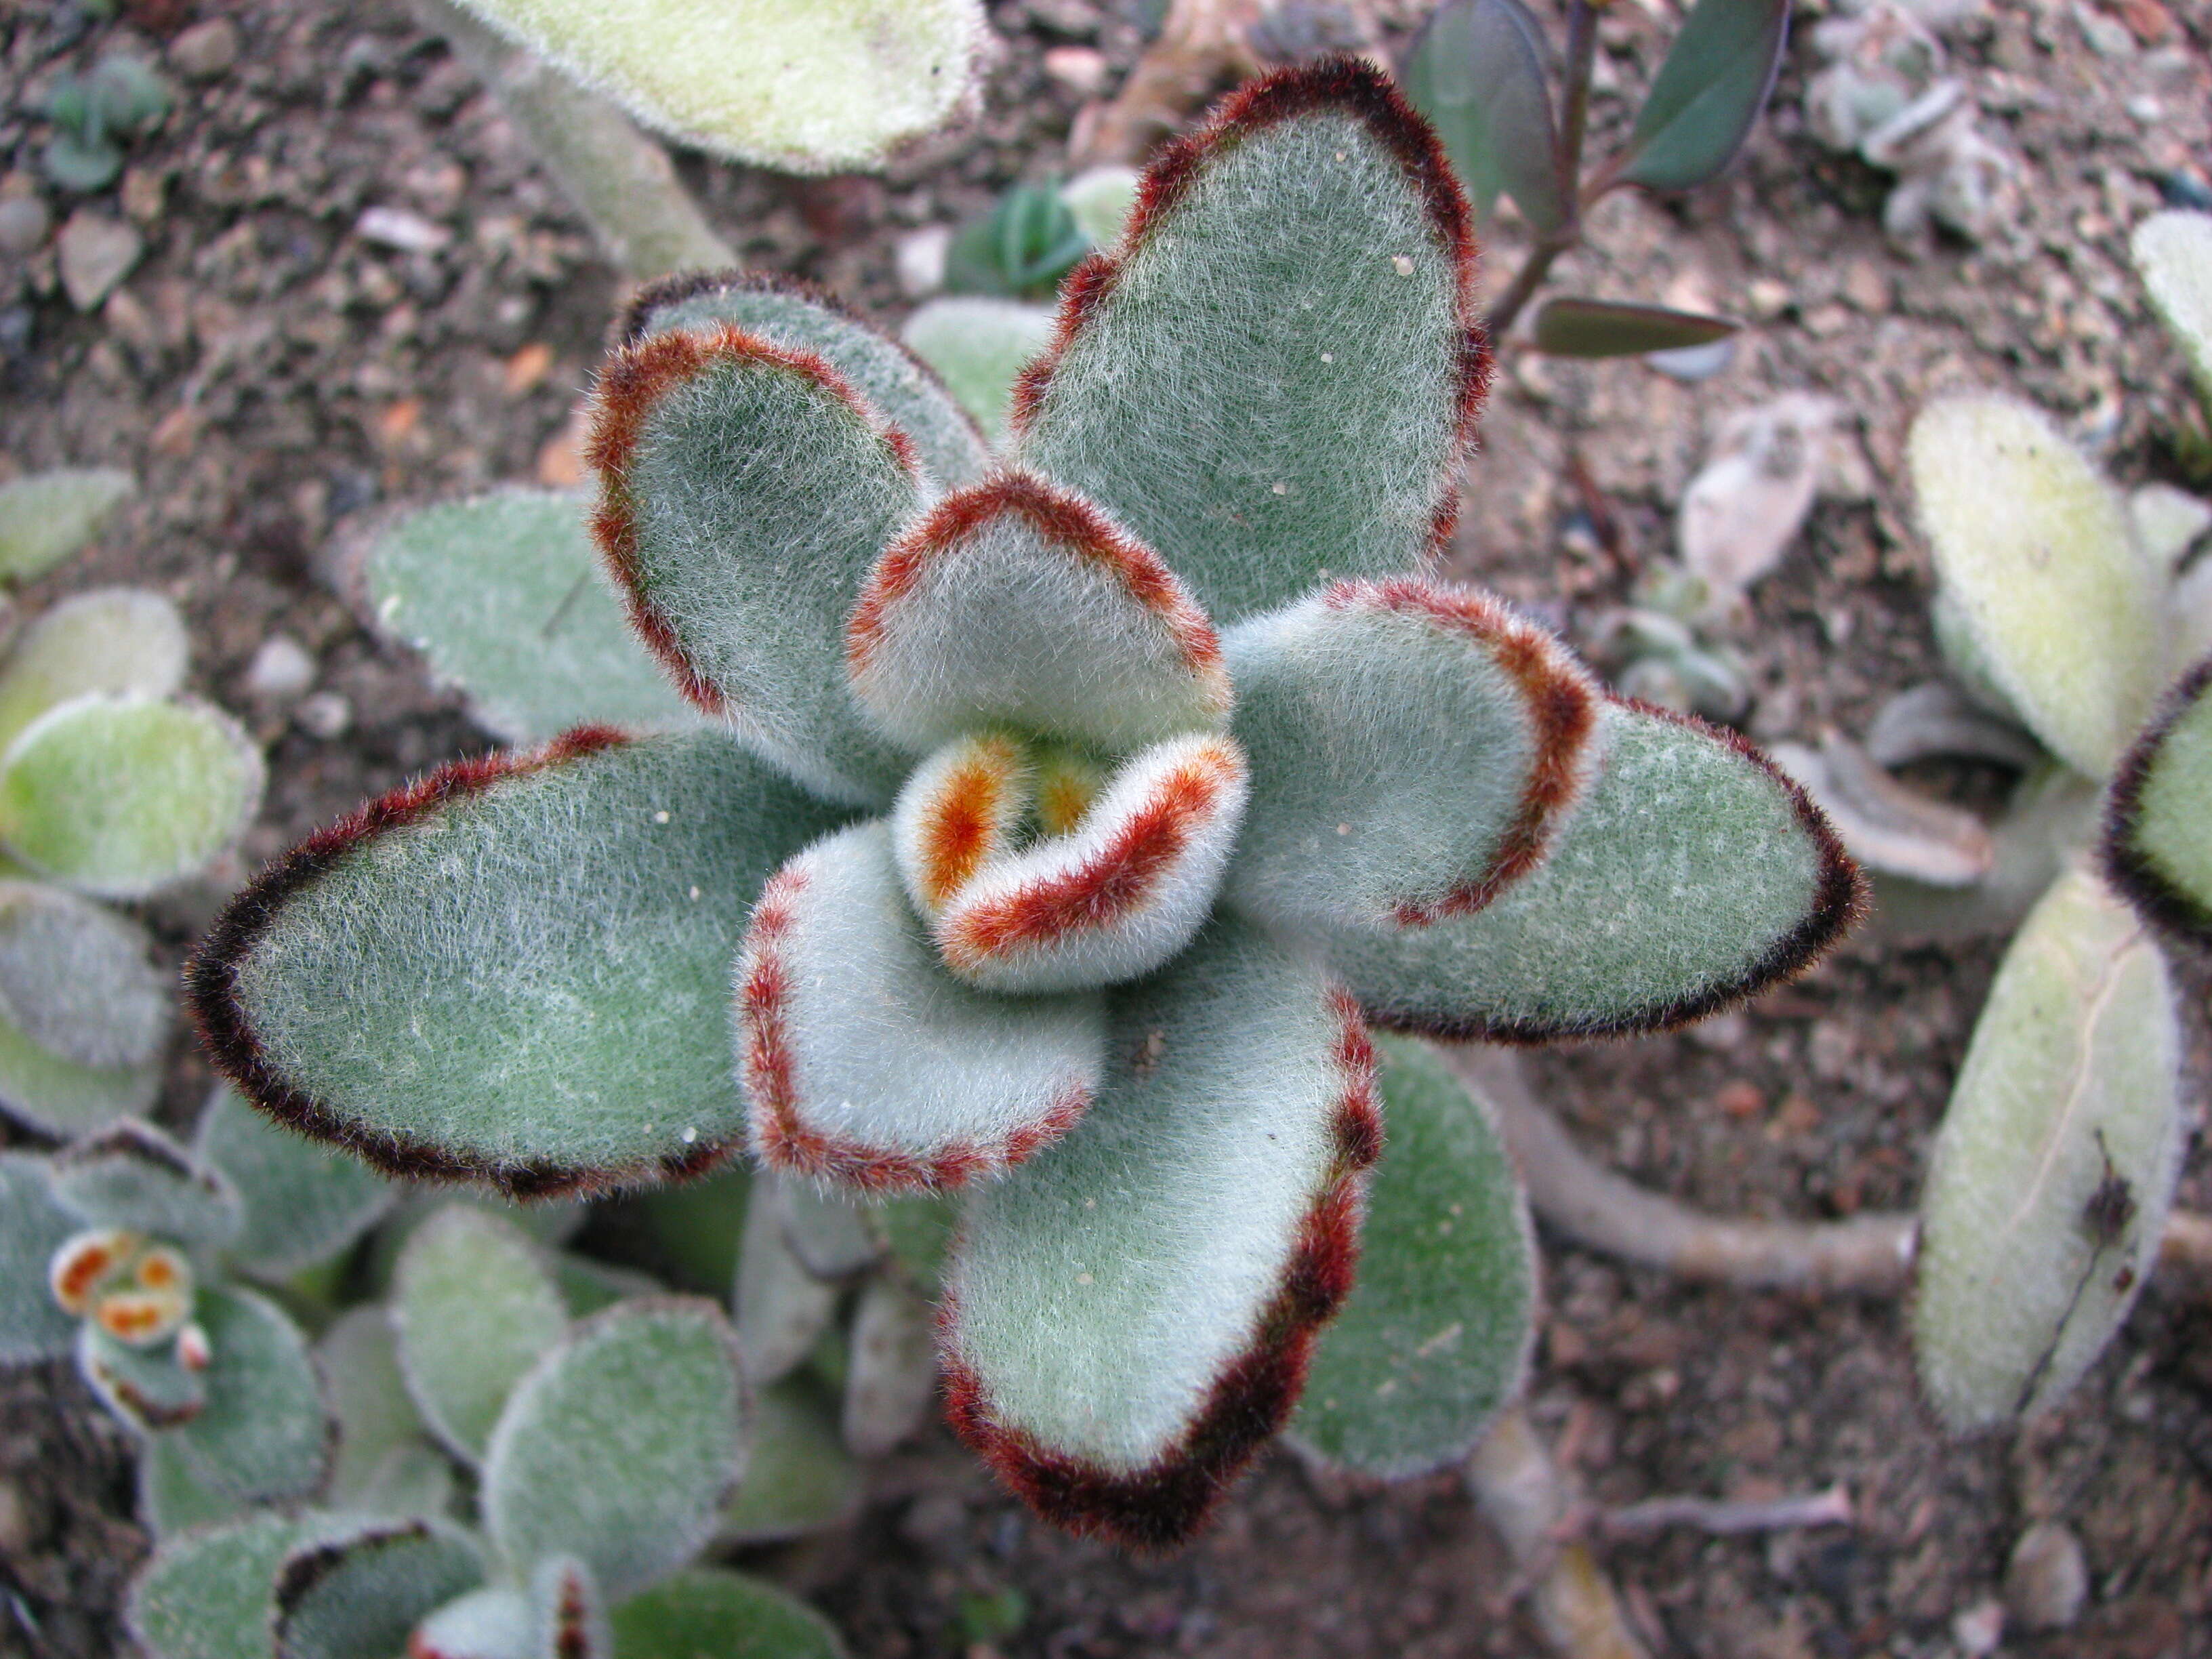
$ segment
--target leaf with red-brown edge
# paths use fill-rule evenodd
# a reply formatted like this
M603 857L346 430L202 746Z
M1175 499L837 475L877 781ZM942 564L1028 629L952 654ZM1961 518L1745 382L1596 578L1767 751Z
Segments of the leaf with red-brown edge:
M1863 904L1860 875L1814 806L1760 754L1731 734L1639 705L1611 702L1601 708L1594 739L1597 767L1540 864L1480 909L1395 929L1318 925L1307 928L1379 1024L1516 1042L1668 1029L1730 1006L1812 963L1855 919Z
M1393 582L1345 583L1234 629L1224 645L1238 691L1233 732L1250 756L1254 793L1224 893L1230 902L1271 925L1395 928L1476 911L1540 865L1577 802L1595 760L1592 741L1603 694L1557 639L1492 597L1471 589L1405 578Z
M754 1149L774 1168L872 1192L950 1188L1011 1168L1067 1132L1085 1110L1102 1073L1104 1011L1097 994L1011 999L977 991L947 973L900 882L888 827L878 822L846 830L796 856L769 883L755 913L736 975L738 1046Z
M458 1528L440 1520L363 1522L347 1533L301 1545L288 1556L275 1574L271 1626L276 1659L360 1659L400 1651L418 1622L443 1605L483 1583L485 1566L475 1541Z
M2212 946L2212 658L2197 665L2168 691L2160 712L2124 759L2107 799L2103 862L2108 877L2145 916L2178 935Z
M1315 1336L1351 1289L1365 1171L1381 1149L1371 1052L1356 1006L1334 989L1321 964L1242 924L1220 921L1164 972L1115 994L1109 1078L1096 1105L1070 1136L972 1199L948 1279L943 1340L952 1425L1035 1509L1056 1523L1138 1547L1164 1547L1185 1540L1295 1404Z
M628 604L631 622L689 698L729 720L740 739L818 793L845 802L875 805L888 799L902 763L860 720L844 684L844 626L864 577L907 518L922 504L925 479L912 441L882 416L827 361L729 325L649 335L606 360L596 393L591 457L601 480L592 531Z
M742 1137L743 1109L731 1074L726 1012L729 972L760 885L782 860L842 818L715 732L623 741L587 728L544 750L445 767L296 848L233 902L191 964L188 990L212 1054L248 1097L276 1117L402 1175L483 1181L526 1196L693 1172L726 1154Z
M1144 178L1138 206L1118 252L1079 267L1064 286L1059 337L1017 387L1015 459L1043 476L1081 490L1160 553L1219 626L1285 603L1324 578L1408 572L1450 534L1461 473L1489 369L1475 307L1475 258L1466 203L1432 133L1376 69L1342 58L1269 76L1239 91L1200 131L1165 149Z

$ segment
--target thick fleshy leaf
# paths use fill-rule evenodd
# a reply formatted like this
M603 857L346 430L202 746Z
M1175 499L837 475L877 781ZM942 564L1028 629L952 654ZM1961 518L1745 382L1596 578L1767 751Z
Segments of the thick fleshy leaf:
M720 325L732 324L788 351L816 353L851 385L884 419L910 438L924 468L939 489L957 489L978 477L988 460L988 448L956 387L938 380L933 360L894 341L823 292L775 272L688 273L647 287L630 303L621 334L625 345L677 330L711 332Z
M939 1197L894 1199L876 1206L875 1214L889 1244L891 1263L902 1279L920 1294L933 1299L939 1293L944 1266L957 1223L957 1213L952 1201Z
M24 727L0 759L0 839L9 854L33 872L104 897L137 897L189 877L230 846L258 810L266 773L259 750L236 721L209 704L92 694L57 705Z
M1103 1038L1103 1009L1095 996L1013 1000L975 990L946 974L899 880L888 827L879 822L848 830L797 856L766 887L736 970L740 1073L750 1104L752 1146L775 1168L868 1190L949 1187L1011 1167L1067 1131L1085 1108L1100 1073Z
M0 1108L52 1134L93 1132L149 1103L158 1085L160 1064L172 1021L170 981L149 960L153 942L143 926L89 901L44 884L0 880Z
M756 1446L739 1488L726 1510L717 1530L719 1542L744 1545L781 1541L841 1523L853 1515L863 1499L864 1478L842 1437L838 1403L817 1377L803 1372L760 1391L756 1397Z
M1272 76L1243 88L1200 132L1170 147L1152 166L1120 252L1079 266L1065 285L1059 339L1017 389L1015 457L1025 467L1083 492L1162 555L1219 627L1293 599L1325 575L1389 574L1408 570L1451 532L1462 459L1489 370L1474 309L1474 252L1465 204L1434 137L1376 70L1340 59Z
M1652 306L1564 297L1547 301L1540 310L1534 324L1534 344L1539 350L1555 355L1589 358L1638 355L1711 344L1736 333L1738 325L1723 319Z
M238 1194L228 1179L149 1125L129 1121L63 1149L52 1160L51 1181L54 1200L88 1226L125 1228L197 1249L223 1247L237 1236L242 1216Z
M137 1449L137 1518L159 1538L167 1539L186 1531L229 1522L251 1511L252 1504L199 1480L171 1437L156 1434L143 1438Z
M1739 152L1769 94L1786 44L1790 0L1698 0L1675 38L1616 165L1625 181L1664 191L1688 190L1717 175Z
M503 1584L473 1590L446 1604L421 1622L408 1639L407 1659L544 1659L533 1648L533 1616L529 1597L524 1591Z
M335 1511L399 1518L443 1513L453 1483L447 1459L428 1441L399 1365L396 1333L385 1307L366 1304L346 1311L324 1334L316 1350L339 1434L325 1504Z
M695 703L729 718L742 739L818 792L854 803L880 803L903 766L862 721L844 684L844 626L865 575L921 500L922 479L912 441L881 420L848 381L817 355L787 349L727 324L718 330L652 334L608 359L599 384L592 455L602 477L594 532L629 604L631 621Z
M1516 1042L1667 1029L1727 1006L1809 964L1851 923L1861 904L1858 873L1802 791L1738 738L1664 712L1608 702L1595 732L1599 769L1542 864L1480 910L1409 927L1312 929L1326 939L1330 961L1378 1023L1406 1029Z
M1446 0L1434 14L1407 61L1404 80L1407 94L1431 124L1481 216L1486 219L1500 191L1511 197L1528 221L1540 230L1554 230L1564 220L1568 188L1561 179L1547 76L1547 55L1541 27L1519 0Z
M483 1179L516 1194L537 1194L706 1167L739 1138L743 1109L730 1074L726 1015L728 970L761 881L789 854L839 818L714 732L624 742L588 727L534 755L495 757L445 767L304 844L247 889L218 922L190 972L188 989L204 1032L225 1071L263 1110L398 1174Z
M185 679L190 649L183 618L172 601L158 592L139 588L111 587L76 595L56 604L24 630L0 667L0 753L32 720L59 702L92 693L161 699L179 690Z
M1320 967L1237 922L1218 921L1165 971L1116 994L1109 1078L1091 1112L1070 1136L973 1199L949 1281L943 1334L950 1414L956 1430L1042 1513L1059 1524L1139 1545L1164 1546L1185 1537L1295 1402L1315 1334L1351 1289L1364 1170L1381 1148L1370 1053L1357 1010L1329 985Z
M2006 398L1948 398L1926 406L1913 422L1906 450L1922 525L1931 544L1947 619L1963 632L1976 665L2051 750L2092 778L2106 779L2147 715L2158 685L2162 582L2139 557L2120 495L2038 410Z
M160 1091L161 1066L158 1055L137 1065L106 1067L83 1066L70 1061L30 1039L3 1014L0 1012L0 1111L52 1136L98 1132L149 1108Z
M917 755L981 726L1042 732L1121 754L1179 733L1220 726L1232 696L1212 628L1157 554L1119 530L1083 498L1018 473L946 498L885 552L865 584L846 631L854 695L885 736Z
M52 568L82 547L112 509L136 490L131 474L113 468L57 468L0 484L0 579L25 581Z
M857 1457L886 1455L922 1425L936 1392L932 1307L904 1285L880 1277L864 1287L854 1315L842 1423L844 1442Z
M934 298L915 310L902 326L900 335L908 347L940 377L947 392L975 422L986 444L995 450L1008 434L1013 389L1024 367L1051 344L1054 331L1054 313L1050 307L976 295L954 295Z
M2212 213L2171 210L2154 214L2136 226L2130 238L2130 253L2154 307L2185 353L2200 384L2212 388Z
M278 1567L275 1579L272 1632L276 1659L388 1659L404 1647L414 1625L437 1607L483 1583L484 1565L474 1545L456 1528L426 1518L397 1522L372 1522L350 1533L296 1547Z
M118 1340L90 1319L78 1328L76 1357L80 1376L112 1415L145 1437L182 1428L205 1410L209 1382L203 1370L180 1363L176 1341L143 1348ZM185 1457L186 1468L198 1477L200 1465Z
M228 1179L242 1208L242 1224L227 1254L240 1267L262 1278L281 1279L334 1255L351 1243L389 1209L398 1193L391 1183L357 1160L270 1121L226 1085L212 1092L196 1128L195 1151L200 1160Z
M2182 1126L2178 1098L2181 1039L2164 959L2133 912L2091 874L2077 869L2062 877L2015 936L1984 1005L1932 1155L1922 1220L1913 1328L1921 1380L1946 1423L1960 1431L2050 1407L2069 1391L2119 1327L2154 1261L2179 1167Z
M411 1397L428 1426L452 1449L472 1463L481 1459L514 1387L566 1335L568 1308L532 1242L495 1216L470 1206L453 1205L439 1212L413 1231L398 1264L392 1308L399 1361Z
M661 1294L668 1288L648 1273L570 1252L556 1255L550 1266L571 1317L586 1317L629 1297Z
M258 1295L235 1287L208 1286L200 1291L195 1315L213 1356L206 1371L207 1401L203 1409L172 1437L188 1469L201 1483L243 1500L277 1503L299 1501L320 1490L329 1466L332 1437L318 1376L301 1334L284 1314Z
M817 1278L831 1280L849 1279L873 1267L883 1255L885 1246L874 1224L874 1208L809 1182L763 1175L763 1194L779 1213L787 1240L805 1267Z
M1473 1447L1495 1413L1519 1390L1533 1334L1538 1273L1528 1215L1520 1182L1486 1108L1425 1043L1386 1038L1377 1044L1387 1142L1372 1183L1358 1281L1338 1320L1322 1335L1291 1433L1331 1461L1386 1478L1401 1478L1460 1462Z
M979 68L990 38L980 0L756 0L739 7L682 8L637 0L467 0L468 9L588 84L607 93L646 123L692 145L757 165L810 174L880 167L898 150L949 119L977 96Z
M1343 585L1235 629L1224 644L1239 696L1234 731L1251 757L1253 800L1224 891L1228 902L1270 923L1302 927L1416 925L1479 910L1542 862L1592 771L1592 739L1602 693L1555 638L1476 591L1407 580Z
M519 743L546 741L580 724L606 722L635 731L675 730L696 724L700 716L674 690L629 628L600 567L585 526L586 505L573 495L514 488L465 501L445 503L410 515L380 539L368 554L364 580L379 623L424 654L434 675L465 691L472 719L505 741Z
M58 1249L82 1228L82 1223L55 1202L50 1193L45 1161L21 1152L0 1152L0 1365L21 1364L67 1352L78 1325L54 1300L48 1288L48 1266Z
M616 1659L604 1601L588 1566L573 1557L556 1557L539 1562L532 1577L531 1597L532 1659Z
M720 1297L728 1291L747 1213L753 1200L753 1178L743 1161L734 1161L703 1177L641 1193L600 1213L622 1226L635 1228L653 1271L675 1288Z
M132 1636L153 1659L245 1659L270 1652L269 1629L276 1573L295 1546L318 1534L317 1521L264 1511L228 1525L165 1539L131 1582L125 1617Z
M610 1598L625 1597L682 1565L705 1542L744 1468L751 1416L734 1336L720 1311L708 1302L673 1297L626 1303L583 1322L524 1380L508 1403L485 1460L481 1502L487 1528L504 1562L518 1574L556 1554L574 1556L588 1565Z
M838 1295L836 1285L810 1272L792 1249L778 1205L756 1200L747 1207L732 1291L738 1340L749 1380L762 1387L786 1376L802 1363L833 1323Z
M1071 991L1131 980L1172 959L1209 916L1234 847L1249 793L1249 772L1242 749L1224 733L1170 738L1132 756L1107 777L1073 829L988 861L949 897L932 924L939 957L956 975L988 990L1012 994Z
M2144 915L2183 936L2212 945L2212 658L2190 671L2170 691L2158 717L2127 754L2118 773L2106 807L2104 861L2106 874Z
M721 1568L690 1568L613 1608L611 1617L617 1653L623 1659L696 1659L705 1654L718 1659L844 1659L845 1649L836 1632L820 1615L766 1582Z

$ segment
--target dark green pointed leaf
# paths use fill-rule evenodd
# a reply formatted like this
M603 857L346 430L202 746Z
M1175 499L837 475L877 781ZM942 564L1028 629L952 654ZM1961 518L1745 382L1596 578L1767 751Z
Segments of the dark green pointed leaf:
M720 1568L697 1568L684 1571L614 1607L611 1616L617 1653L626 1659L842 1659L846 1651L834 1628L818 1614L765 1582Z
M196 1130L195 1149L200 1159L228 1178L243 1209L243 1224L227 1252L241 1268L263 1278L281 1279L333 1256L350 1244L392 1206L398 1188L359 1160L270 1121L226 1085L212 1093Z
M1674 191L1691 189L1717 175L1737 154L1769 94L1786 42L1790 0L1698 0L1671 47L1619 161L1620 178L1652 189Z
M1512 197L1525 218L1540 231L1554 230L1564 220L1566 192L1561 182L1546 70L1547 55L1541 27L1519 0L1448 0L1435 12L1407 59L1403 79L1407 95L1434 127L1482 219L1488 219L1494 199L1502 191Z
M82 1224L51 1197L45 1161L21 1152L0 1153L0 1366L26 1364L67 1352L78 1324L54 1300L48 1285L48 1266L54 1254Z
M387 1659L401 1651L417 1622L445 1603L482 1583L484 1566L474 1544L455 1528L418 1518L399 1522L374 1522L348 1534L299 1546L289 1555L275 1574L273 1635L276 1659Z
M1555 355L1594 358L1637 355L1702 345L1734 335L1739 325L1725 319L1650 306L1610 302L1579 298L1558 298L1545 302L1535 321L1534 343L1538 349Z

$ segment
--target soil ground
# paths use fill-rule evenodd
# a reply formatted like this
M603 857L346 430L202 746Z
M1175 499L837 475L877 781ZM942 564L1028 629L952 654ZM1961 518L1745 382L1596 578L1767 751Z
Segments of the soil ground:
M0 18L0 188L132 224L143 255L88 313L62 292L52 243L0 264L0 471L102 462L132 470L143 489L91 551L19 596L24 611L100 581L149 582L174 595L195 629L197 688L248 715L270 748L269 804L227 881L371 793L489 740L349 609L331 574L380 513L534 476L589 377L618 281L500 112L396 0L240 0L237 60L198 76L116 187L78 204L38 178L44 87L116 46L157 57L213 0L130 0L112 19L74 4L3 0ZM1610 196L1553 290L1705 304L1754 321L1731 368L1703 384L1506 351L1454 564L1580 634L1670 539L1672 512L1721 412L1802 387L1848 406L1870 488L1828 501L1727 639L1747 663L1755 734L1778 739L1863 727L1883 696L1934 672L1927 566L1899 483L1903 434L1921 399L1956 386L2011 386L2049 409L2128 483L2166 475L2185 386L2125 264L2125 229L2159 202L2159 176L2212 162L2212 21L2189 5L2039 0L1997 6L1953 37L1955 59L2027 181L2016 216L1990 243L1899 258L1881 234L1881 177L1814 143L1797 112L1809 53L1794 46L1769 116L1729 177L1679 202ZM2084 1386L2049 1419L1965 1443L1945 1439L1916 1396L1900 1305L1686 1287L1552 1242L1531 1409L1591 1503L1849 1488L1852 1525L1735 1539L1675 1530L1604 1545L1601 1553L1655 1653L1781 1659L1957 1652L2028 1523L2063 1520L2085 1547L2093 1588L2081 1621L2063 1635L2004 1638L2005 1652L2138 1659L2212 1653L2212 1305L2159 1280ZM939 1435L880 1472L880 1498L852 1528L753 1559L829 1612L859 1656L1510 1656L1540 1651L1504 1553L1450 1474L1389 1489L1315 1475L1279 1453L1239 1491L1211 1534L1172 1560L1136 1561L1036 1525ZM1690 1035L1539 1056L1536 1079L1589 1146L1647 1184L1712 1210L1812 1218L1908 1205L2000 942L1958 949L1854 945L1801 983ZM1118 74L1139 49L1135 0L999 0L994 19L1006 46L979 127L931 173L805 183L687 161L686 175L746 262L809 275L895 319L894 242L915 226L963 220L1007 180L1054 170L1079 100L1041 67L1050 46L1092 46ZM0 1379L0 1655L114 1652L118 1589L140 1553L125 1439L59 1366ZM1677 21L1668 0L1623 1L1606 21L1595 149L1623 131ZM252 699L244 678L257 647L281 632L317 657L319 720ZM370 206L399 207L438 229L438 246L402 252L355 234ZM207 917L222 880L151 913L173 955ZM2203 974L2187 973L2193 1103L2212 1072ZM188 1120L209 1074L181 1037L163 1110ZM1019 1630L987 1639L972 1598L1020 1591ZM2212 1205L2212 1169L2193 1135L2184 1199ZM1593 494L1619 526L1613 551L1586 533ZM1510 223L1489 254L1495 283L1519 262Z

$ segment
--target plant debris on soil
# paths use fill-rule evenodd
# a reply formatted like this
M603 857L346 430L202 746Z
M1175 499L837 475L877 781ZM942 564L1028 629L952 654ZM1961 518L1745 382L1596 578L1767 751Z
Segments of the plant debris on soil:
M149 912L173 961L247 870L374 792L490 741L353 608L349 559L390 512L514 481L576 482L573 419L622 285L503 114L398 0L132 0L113 8L19 1L0 11L0 203L35 198L0 226L0 478L62 464L125 466L143 488L89 551L18 595L19 615L88 586L129 580L168 592L193 625L195 689L239 711L269 747L268 805L234 865ZM1580 641L1672 540L1673 514L1723 414L1791 390L1836 398L1856 464L1723 637L1747 664L1755 738L1815 743L1824 725L1863 733L1884 696L1940 671L1926 616L1930 578L1901 482L1905 428L1926 398L1960 387L2009 388L2045 407L2125 483L2183 478L2172 441L2190 405L2179 358L2152 322L2124 252L2128 229L2212 163L2212 15L2160 0L2020 0L1953 30L1954 64L2025 178L2017 216L1986 243L1899 256L1881 231L1883 175L1816 144L1798 112L1809 52L1793 46L1769 112L1728 176L1683 199L1610 195L1547 290L1719 311L1749 324L1729 368L1690 385L1630 361L1583 364L1505 349L1449 573L1492 585ZM1591 1538L1654 1654L1765 1656L2014 1653L2146 1658L2212 1653L2212 1300L2161 1274L2081 1389L2049 1419L1962 1443L1945 1437L1917 1395L1900 1304L1685 1285L1552 1241L1530 1411L1593 1512L1662 1495L1747 1500L1844 1486L1850 1523L1728 1537L1680 1528ZM747 1559L821 1606L860 1658L1529 1655L1543 1649L1510 1564L1453 1474L1392 1487L1320 1474L1277 1452L1185 1554L1142 1561L1042 1528L937 1431L876 1471L877 1499L852 1527ZM1802 981L1684 1035L1534 1056L1538 1088L1593 1152L1653 1188L1711 1211L1814 1219L1914 1204L1929 1145L2002 941L1958 948L1856 942ZM894 249L915 228L965 222L1007 183L1058 172L1085 96L1109 97L1143 48L1143 0L997 0L1002 54L980 120L894 176L801 180L684 160L684 175L746 263L811 276L891 323L904 311ZM119 1591L147 1542L131 1520L131 1449L63 1364L0 1376L0 1656L118 1652ZM111 187L80 197L42 177L45 89L114 51L158 64L180 96ZM2039 1635L2001 1621L2006 1563L2023 1532L2045 1521L2072 1529L2088 1564L2087 1602L2071 1628ZM1591 153L1619 140L1680 19L1673 0L1622 0L1602 14ZM279 635L313 658L312 690L257 695L248 665ZM2205 972L2184 967L2191 1110L2212 1074ZM180 1034L162 1115L188 1123L211 1075ZM1528 238L1509 216L1490 241L1488 281L1509 281ZM2181 1201L2212 1208L2212 1169L2194 1132Z

